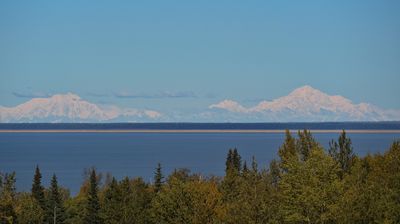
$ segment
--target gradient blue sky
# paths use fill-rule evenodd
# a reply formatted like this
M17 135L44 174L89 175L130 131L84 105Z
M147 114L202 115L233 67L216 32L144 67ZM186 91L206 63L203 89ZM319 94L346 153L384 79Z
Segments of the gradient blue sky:
M340 94L356 102L368 102L384 108L400 109L400 1L371 0L349 1L230 1L0 1L0 105L11 106L27 101L30 97L58 93L74 92L84 98L97 103L115 104L121 106L176 111L188 111L205 108L210 104L226 98L236 100L245 105L253 105L262 99L269 100L287 94L295 88L307 84L330 94Z

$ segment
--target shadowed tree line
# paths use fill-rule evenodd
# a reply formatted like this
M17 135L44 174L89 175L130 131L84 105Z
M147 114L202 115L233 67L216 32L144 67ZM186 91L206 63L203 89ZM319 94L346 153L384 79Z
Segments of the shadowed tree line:
M400 142L396 140L384 154L368 155L362 158L353 153L352 143L343 130L337 141L331 140L329 149L325 150L313 137L308 130L297 132L297 137L286 131L286 137L278 152L278 159L271 161L268 167L260 169L255 158L250 161L243 160L237 149L231 149L227 152L225 175L221 177L205 177L199 174L192 174L188 169L177 169L165 178L160 164L156 167L153 183L147 183L141 178L125 178L118 180L111 176L97 173L95 169L89 170L77 196L71 197L67 189L58 186L56 174L52 176L49 189L42 186L40 168L36 167L31 192L15 192L15 173L1 173L0 178L0 223L75 223L95 224L108 223L113 224L150 223L193 224L216 223L248 224L265 223L400 223Z

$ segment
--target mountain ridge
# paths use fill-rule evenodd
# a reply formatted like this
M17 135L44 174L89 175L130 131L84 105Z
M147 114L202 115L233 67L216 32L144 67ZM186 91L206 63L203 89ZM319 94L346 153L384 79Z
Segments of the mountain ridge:
M375 121L396 120L400 120L400 111L391 110L384 110L373 105L366 103L353 104L351 100L339 95L329 95L308 85L295 89L287 95L270 101L263 100L256 105L251 107L244 107L239 103L230 99L226 99L215 104L210 105L208 109L217 109L231 113L236 115L241 114L248 116L255 116L268 121L275 120L287 122L294 121L367 121Z
M20 104L15 107L0 107L0 122L100 122L111 121L122 118L125 119L146 118L152 120L161 117L161 113L150 110L124 109L114 106L101 107L93 103L84 100L79 96L70 92L65 94L56 94L47 98L34 98L24 103Z
M170 113L164 114L158 111L152 110L129 108L122 108L111 105L98 105L85 100L73 93L58 94L48 97L35 98L14 107L4 107L0 106L0 122L4 123L41 122L61 123L75 122L79 123L96 122L197 122L314 122L369 121L400 121L400 110L385 110L371 104L365 103L354 104L351 100L339 95L329 95L321 91L310 86L306 85L292 91L287 95L269 101L265 100L261 101L253 106L247 107L242 105L238 102L230 99L226 99L214 104L209 105L208 108L198 112L190 113Z

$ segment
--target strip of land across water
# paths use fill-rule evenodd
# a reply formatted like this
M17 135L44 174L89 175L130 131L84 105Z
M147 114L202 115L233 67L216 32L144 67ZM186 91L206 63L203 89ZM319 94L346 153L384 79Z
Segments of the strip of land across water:
M212 129L208 130L202 129L194 130L181 130L173 129L175 130L157 129L159 130L153 129L133 129L129 130L125 129L119 130L100 130L102 129L95 130L91 129L83 130L78 129L74 130L68 129L51 129L53 130L48 129L44 130L38 129L21 129L17 130L0 130L0 133L283 133L287 130L258 130L260 129L252 130L236 130L238 129L232 130L222 129L218 130ZM400 130L346 130L346 132L351 133L400 133ZM341 128L336 130L309 130L313 133L338 133L342 132ZM299 130L290 130L290 132L296 132Z

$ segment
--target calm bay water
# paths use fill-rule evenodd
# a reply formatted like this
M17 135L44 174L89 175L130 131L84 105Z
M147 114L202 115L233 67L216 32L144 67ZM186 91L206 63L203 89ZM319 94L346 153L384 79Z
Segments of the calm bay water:
M280 133L0 133L0 172L6 172L17 171L17 190L26 191L30 189L35 166L39 164L42 171L44 185L48 186L52 173L56 173L59 178L60 184L70 189L73 194L77 192L82 181L84 169L94 166L101 172L109 172L118 178L125 176L142 176L146 181L150 181L157 163L161 162L166 175L175 168L188 168L194 172L199 172L207 174L223 175L225 158L228 149L236 147L244 159L249 160L254 155L259 163L259 167L265 167L271 159L276 158L278 149L284 138L284 134ZM400 139L400 133L350 133L355 152L362 156L368 153L384 152L395 139ZM315 137L324 147L328 147L329 140L338 138L338 133L314 133Z

